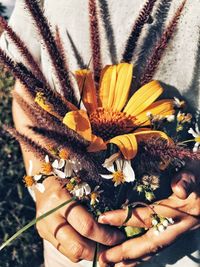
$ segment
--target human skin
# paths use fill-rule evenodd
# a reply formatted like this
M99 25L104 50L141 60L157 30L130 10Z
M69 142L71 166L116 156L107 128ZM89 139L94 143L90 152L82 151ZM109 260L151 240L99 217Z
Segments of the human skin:
M41 237L47 240L63 254L73 262L77 262L83 259L88 260L92 260L94 253L95 241L107 246L113 246L121 243L125 238L122 233L108 226L101 225L104 221L100 220L101 224L98 224L86 210L82 206L77 203L73 202L42 220L37 225L37 229ZM187 197L188 193L184 187L185 183L183 177L178 182L175 178L172 188L174 190L174 194L168 199L163 203L169 205L174 208L167 208L166 213L169 217L173 217L179 216L182 223L180 226L176 225L176 232L175 230L171 233L171 237L168 243L169 244L177 237L177 233L181 234L188 230L188 227L198 226L198 220L190 215L186 214L186 212L190 213L192 208L197 207L195 212L199 214L199 198L192 198L193 203L192 207L190 196L196 196L195 192L191 193L188 199ZM41 193L37 190L35 191L36 199L36 216L39 216L71 198L70 194L65 191L54 177L51 177L44 181L45 187L45 192ZM17 103L13 100L13 118L17 129L22 133L28 133L26 126L31 124L31 122ZM22 146L22 150L26 169L28 169L28 163L30 159L34 162L33 175L39 172L41 168L41 161L32 153L26 151ZM141 256L149 254L150 250L148 246L148 238L153 239L149 233L140 240L135 239L130 242L138 242L138 246L141 245L141 249L139 249ZM113 250L109 250L100 255L100 261L103 266L111 261L108 255L112 254ZM15 89L18 93L26 97L25 91L22 85L17 81ZM143 216L148 216L148 208L146 213L145 209L136 209ZM158 239L156 245L158 247L163 247L162 239ZM112 249L118 251L121 246L126 247L127 242ZM106 224L118 225L119 222L106 221ZM119 220L125 215L117 212ZM188 175L188 183L193 184ZM118 257L112 261L115 262L119 262ZM177 210L181 207L183 212ZM180 202L180 206L176 205Z
M166 230L159 235L155 235L155 231L152 227L151 220L151 215L153 212L149 207L141 208L137 208L133 210L131 219L124 225L131 226L152 228L147 233L140 237L129 240L115 247L102 252L99 258L100 264L101 267L113 266L120 267L135 267L142 260L147 260L154 254L158 252L172 243L185 232L198 228L200 225L200 199L199 194L200 190L199 188L200 182L198 174L199 170L198 171L199 162L195 162L190 165L189 170L182 171L172 180L172 186L173 194L167 199L165 199L151 205L151 206L156 213L164 217L172 218L175 223L167 228ZM108 212L99 217L99 223L115 226L122 226L127 214L127 210L116 210L118 211Z

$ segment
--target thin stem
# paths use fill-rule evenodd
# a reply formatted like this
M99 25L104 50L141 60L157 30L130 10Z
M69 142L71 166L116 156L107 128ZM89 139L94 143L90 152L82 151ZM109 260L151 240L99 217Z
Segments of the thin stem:
M55 212L61 208L65 206L71 202L76 200L77 199L76 197L72 197L72 198L66 201L58 206L54 208L42 215L37 218L34 219L26 225L21 229L18 231L6 241L1 245L0 250L0 251L2 250L18 237L24 232L29 229L29 228L33 226L38 222Z

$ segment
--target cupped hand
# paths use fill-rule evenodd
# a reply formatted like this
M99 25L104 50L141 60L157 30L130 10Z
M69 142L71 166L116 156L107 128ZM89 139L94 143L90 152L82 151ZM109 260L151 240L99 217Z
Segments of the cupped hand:
M199 179L197 170L193 165L193 169L180 172L172 181L172 189L174 193L168 198L153 204L149 207L140 207L133 210L131 218L124 226L129 226L149 228L149 229L144 235L127 241L119 245L105 251L100 254L99 261L101 267L111 266L122 267L134 267L142 260L147 259L165 247L168 246L184 233L200 226L200 208L199 185ZM99 222L103 224L108 224L114 226L122 226L127 216L127 210L118 210L109 212L108 212L99 217ZM158 215L173 219L175 223L171 225L163 232L158 235L155 234L155 230L152 226L152 221L151 216L154 210Z
M95 248L95 242L97 242L107 246L112 246L117 244L124 239L123 233L108 226L99 225L87 211L82 206L75 202L71 202L71 203L43 219L36 226L40 236L51 243L56 248L63 254L73 262L77 262L83 259L88 260L92 260ZM67 193L65 189L61 188L60 184L53 176L44 181L45 189L45 193L36 192L37 217L63 203L71 198L70 194Z

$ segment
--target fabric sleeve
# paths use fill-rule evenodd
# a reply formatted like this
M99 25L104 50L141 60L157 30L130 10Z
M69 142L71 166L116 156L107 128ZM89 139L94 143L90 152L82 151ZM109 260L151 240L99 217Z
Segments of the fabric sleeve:
M24 0L16 0L16 3L12 14L9 21L9 24L26 45L31 52L37 62L40 62L40 49L41 47L38 34L36 30L32 19L30 14L28 12L25 7ZM0 39L0 45L3 50L7 52L8 55L14 60L18 62L23 62L23 59L21 55L17 50L15 45L12 42L5 32L3 32Z

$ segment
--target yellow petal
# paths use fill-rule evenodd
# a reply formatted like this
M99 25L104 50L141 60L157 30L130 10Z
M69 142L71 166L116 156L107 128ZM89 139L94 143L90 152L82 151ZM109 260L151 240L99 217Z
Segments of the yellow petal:
M114 96L114 92L116 83L117 75L117 66L115 65L110 65L112 66L107 66L102 70L100 82L99 95L99 106L105 108L106 108L110 107L113 102Z
M136 116L149 107L163 92L163 90L160 84L156 81L151 81L151 82L145 85L138 90L131 98L123 111L130 115L135 116Z
M169 115L173 115L175 111L173 107L173 100L159 100L149 106L146 110L139 114L137 116L135 123L137 125L144 125L145 122L145 125L149 125L150 123L149 118L148 120L147 113L149 112L153 115L159 115L164 117Z
M122 63L117 65L117 80L114 93L114 100L111 107L115 111L121 111L126 103L128 98L131 84L133 75L133 65L131 64L126 63Z
M135 138L134 134L126 134L124 135L117 136L108 141L110 142L108 143L112 143L118 146L125 159L129 160L135 157L136 156L138 147L136 137Z
M88 148L87 151L90 152L96 152L100 151L108 149L107 148L107 146L103 140L103 139L95 135L92 135L92 138L91 143Z
M92 73L90 70L84 69L83 70L79 70L75 72L75 74L78 85L82 99L83 102L88 112L88 113L92 113L93 111L97 109L97 100L95 84L93 78Z
M90 122L87 114L84 110L81 110L77 111L72 111L67 113L63 119L63 123L71 129L75 131L79 134L84 138L89 141L91 141L92 137L92 132Z

